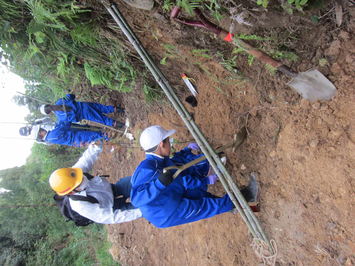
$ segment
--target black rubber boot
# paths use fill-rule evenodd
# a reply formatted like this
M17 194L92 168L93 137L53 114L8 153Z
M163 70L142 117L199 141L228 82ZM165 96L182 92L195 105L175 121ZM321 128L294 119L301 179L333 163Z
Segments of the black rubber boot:
M259 201L260 187L258 181L256 180L257 176L257 174L255 173L251 173L250 176L250 181L247 187L243 188L241 191L245 199L248 203L256 203L256 205Z

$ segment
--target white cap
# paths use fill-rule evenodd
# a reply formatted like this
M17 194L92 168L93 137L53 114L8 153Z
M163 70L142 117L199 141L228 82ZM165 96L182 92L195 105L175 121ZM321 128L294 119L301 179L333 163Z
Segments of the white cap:
M34 125L31 130L31 132L30 137L35 140L38 138L38 134L41 128L39 125Z
M151 149L156 146L162 141L176 132L176 130L166 130L160 126L159 125L155 125L147 128L143 131L140 137L140 143L141 147L145 150L147 150Z
M45 104L41 105L39 109L42 114L44 115L48 115L45 111L45 109L47 105L48 104Z

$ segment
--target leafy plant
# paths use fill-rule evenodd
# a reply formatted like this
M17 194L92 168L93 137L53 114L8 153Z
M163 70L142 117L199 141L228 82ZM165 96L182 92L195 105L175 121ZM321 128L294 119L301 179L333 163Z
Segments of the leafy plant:
M221 14L222 8L222 7L217 0L208 0L204 2L204 6L210 11L212 15L216 20L220 22L223 17L222 12Z
M195 56L201 57L205 58L210 59L213 57L208 54L209 50L207 49L194 49L192 50L191 51L194 57Z
M264 6L262 7L267 8L268 4L269 4L269 0L257 0L257 5Z
M164 0L163 3L163 7L162 5L163 10L168 11L169 11L173 8L174 4L174 2L170 0Z
M288 0L281 6L290 14L294 13L293 12L293 9L296 9L300 11L303 11L303 8L307 5L308 1L309 0Z
M152 87L145 84L144 84L143 88L143 92L145 96L146 101L149 103L151 103L155 101L160 98L160 100L162 95L161 91L157 89Z
M296 9L299 11L303 11L303 8L307 5L309 1L307 0L288 0L283 2L281 5L281 6L284 10L290 14L292 14L295 8ZM264 6L262 7L267 8L269 4L270 0L257 0L257 5Z
M219 59L220 63L224 68L233 73L239 73L239 71L237 69L237 59L236 61L237 56L236 55L228 59L224 57L222 53L218 52L217 55L217 56Z
M299 60L299 57L295 53L286 51L276 50L272 50L268 53L274 58L279 59L284 59L288 60L292 62L295 62Z
M177 47L171 44L163 44L163 45L165 52L163 57L160 62L160 64L165 65L167 64L167 59L170 58L176 58L178 54Z
M194 8L198 8L202 6L203 0L179 0L176 2L177 6L179 6L185 10L185 11L191 15L193 15L193 10Z
M238 38L244 40L256 40L260 41L269 40L271 39L268 37L262 37L257 35L251 34L236 34L235 33L234 38Z

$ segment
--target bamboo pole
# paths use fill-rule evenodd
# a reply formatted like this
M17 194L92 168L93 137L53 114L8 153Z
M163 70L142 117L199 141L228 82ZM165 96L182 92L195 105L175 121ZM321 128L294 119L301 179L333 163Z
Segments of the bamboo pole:
M169 100L175 108L208 160L210 164L218 176L223 186L228 194L254 237L262 240L269 245L270 249L272 248L268 239L262 229L258 221L231 177L227 170L212 147L210 146L202 132L201 132L184 106L177 96L167 80L145 50L117 8L113 5L110 6L108 1L104 0L101 0L102 3L137 51L157 82L163 90Z

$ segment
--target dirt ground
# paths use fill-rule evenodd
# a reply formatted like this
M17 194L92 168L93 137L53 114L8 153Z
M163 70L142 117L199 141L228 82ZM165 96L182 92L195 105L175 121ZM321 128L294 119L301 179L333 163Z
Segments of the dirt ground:
M256 32L260 34L274 34L282 39L286 31L296 33L298 37L287 43L301 59L290 65L299 72L316 67L337 86L337 94L331 101L311 102L303 99L284 83L285 78L270 73L256 60L250 67L244 55L237 58L238 74L227 71L217 57L206 58L193 53L192 49L209 49L209 54L215 55L219 51L227 57L231 55L231 48L204 31L172 23L159 10L154 14L129 8L119 3L121 10L147 50L176 90L182 101L188 94L179 73L185 73L192 78L198 90L198 106L194 108L185 103L200 128L213 146L229 143L237 131L245 125L248 129L248 138L235 152L227 151L228 162L227 167L239 186L247 183L249 172L258 172L261 185L261 212L256 214L269 238L276 241L278 249L277 265L355 265L355 217L354 213L355 163L355 95L354 76L355 72L354 7L346 10L342 27L336 27L333 12L328 12L317 25L294 15L294 20L285 14L277 22L259 23L253 28L235 28L243 32ZM112 243L111 254L123 265L260 265L250 245L252 240L246 226L238 214L227 213L206 220L166 229L157 229L143 218L129 223L107 226L109 238ZM163 96L158 103L146 104L139 85L133 92L121 95L111 92L109 100L118 99L126 108L127 114L133 124L132 131L137 138L143 128L158 123L164 127L177 129L176 141L188 141L193 139L174 109ZM128 142L128 140L117 140L115 144L107 144L104 152L96 166L96 172L110 174L112 181L131 174L144 156L136 141L128 147L125 143L119 146L117 142ZM174 45L175 54L168 56L165 66L158 63L166 54L163 44ZM223 187L218 183L211 190L219 195L224 195ZM287 27L278 25L282 19L288 19ZM177 150L185 145L174 145Z

